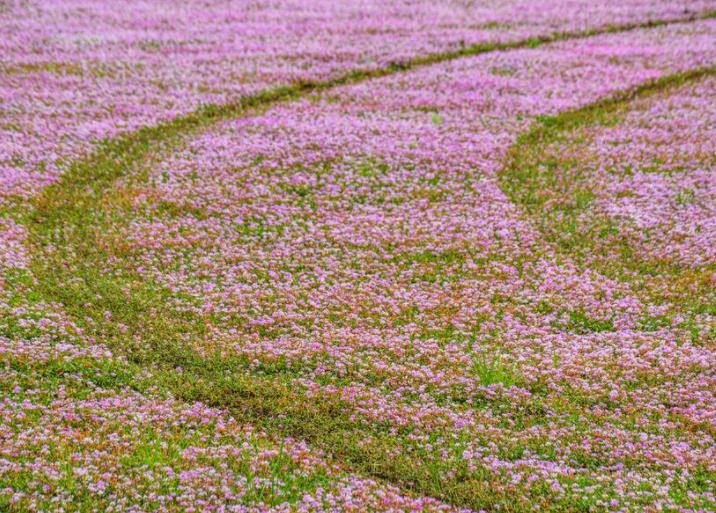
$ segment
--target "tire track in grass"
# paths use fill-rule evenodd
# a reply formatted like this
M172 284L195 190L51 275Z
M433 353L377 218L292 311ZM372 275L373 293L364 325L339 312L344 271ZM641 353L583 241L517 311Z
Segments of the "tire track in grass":
M587 147L591 141L578 131L592 127L605 127L619 122L635 100L674 90L678 87L716 74L716 65L654 80L583 108L567 111L541 119L530 131L520 136L508 154L507 163L499 174L503 190L510 200L522 208L525 214L555 249L571 259L583 269L591 269L611 278L630 283L638 293L652 303L677 305L687 313L688 319L683 326L691 331L694 343L700 342L701 333L694 328L694 316L706 313L716 313L715 290L712 278L713 269L709 266L694 269L665 261L651 261L639 257L626 239L621 236L613 220L595 213L592 201L594 194L588 186L590 173L583 164L573 161L573 152L564 152L561 145L575 143L577 149ZM658 319L644 319L644 326L658 324ZM557 150L550 150L550 145L556 145Z
M237 418L281 434L304 439L339 458L351 471L386 480L418 493L439 498L456 505L478 509L511 502L476 479L464 480L460 474L447 483L441 476L440 462L426 460L417 465L413 456L395 451L399 443L395 436L380 432L369 446L361 443L370 428L356 426L345 413L344 405L338 401L310 401L282 374L260 377L235 372L244 362L225 358L200 356L184 343L187 337L201 337L207 329L202 320L189 312L176 312L167 306L168 292L146 281L129 292L126 287L136 277L108 275L100 271L108 258L102 247L95 243L97 227L106 221L103 207L108 200L107 193L114 182L141 168L145 161L160 153L169 151L191 136L221 120L256 113L277 103L341 85L362 81L448 60L492 51L539 46L544 43L669 24L675 20L602 29L575 34L564 34L507 44L483 45L452 53L426 57L372 72L355 72L329 82L296 84L256 95L230 105L205 107L192 114L106 142L90 157L74 164L58 183L47 188L34 203L35 211L28 217L27 226L34 251L31 272L38 281L37 289L48 300L59 302L88 332L125 357L133 368L151 367L158 385L181 399L228 409ZM673 75L648 86L657 88L679 79Z

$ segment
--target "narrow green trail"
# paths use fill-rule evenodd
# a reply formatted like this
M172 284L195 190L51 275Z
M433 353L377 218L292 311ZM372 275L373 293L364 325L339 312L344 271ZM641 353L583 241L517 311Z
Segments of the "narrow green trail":
M628 113L631 102L639 98L651 97L716 74L716 67L711 66L669 76L643 84L583 108L564 112L540 121L514 144L500 173L501 186L511 201L520 206L548 243L583 269L591 269L611 278L630 283L639 295L653 304L670 304L676 314L688 313L692 325L694 317L704 313L716 313L716 290L712 282L713 266L690 267L663 261L654 261L639 257L627 239L623 238L613 220L596 212L592 203L595 193L587 166L575 160L592 141L584 129L614 126ZM695 342L704 343L699 330L691 330ZM645 324L656 322L646 319ZM666 321L662 318L655 326Z

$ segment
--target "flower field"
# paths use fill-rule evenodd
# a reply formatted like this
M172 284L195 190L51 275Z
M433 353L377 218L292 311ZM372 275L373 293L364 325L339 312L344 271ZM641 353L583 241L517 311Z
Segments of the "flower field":
M0 4L0 510L12 512L716 512L716 1L365 1L288 0L126 1L123 6L100 0L33 0Z

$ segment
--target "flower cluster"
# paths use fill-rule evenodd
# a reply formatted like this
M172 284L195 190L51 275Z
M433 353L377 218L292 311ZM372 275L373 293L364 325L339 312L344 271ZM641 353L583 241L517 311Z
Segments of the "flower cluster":
M716 157L716 106L712 100L716 91L716 80L709 78L694 84L689 84L667 95L658 95L636 103L622 121L611 129L601 130L594 138L595 166L601 176L592 178L598 197L597 202L607 215L618 219L623 235L631 241L637 254L647 258L667 261L692 267L716 265L716 178L712 171Z

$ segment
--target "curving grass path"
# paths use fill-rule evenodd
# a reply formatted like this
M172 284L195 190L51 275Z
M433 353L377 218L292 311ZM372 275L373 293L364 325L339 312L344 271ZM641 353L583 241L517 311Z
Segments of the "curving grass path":
M616 221L595 208L594 201L598 192L595 188L596 163L580 160L594 140L594 129L603 129L618 125L630 111L634 101L670 92L685 84L716 76L716 67L708 67L666 77L640 86L583 108L565 112L542 120L520 137L511 150L506 165L499 173L503 189L512 201L521 206L528 217L538 228L548 242L583 268L590 268L610 277L630 283L641 295L653 303L670 306L670 314L687 313L688 319L683 323L691 329L693 341L697 343L711 343L714 333L703 333L694 327L694 316L716 313L716 289L713 282L714 265L689 266L663 258L643 257L631 241L621 233ZM644 327L657 327L670 320L662 316L644 320Z

